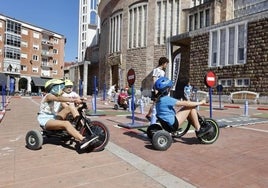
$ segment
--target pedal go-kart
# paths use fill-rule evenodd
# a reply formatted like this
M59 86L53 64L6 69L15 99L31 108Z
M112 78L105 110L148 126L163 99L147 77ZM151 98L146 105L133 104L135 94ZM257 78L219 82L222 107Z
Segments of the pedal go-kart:
M180 138L186 134L189 130L191 126L191 122L188 122L186 126L182 127L181 127L176 131L171 131L169 125L166 125L163 121L159 120L159 125L158 123L150 125L147 129L147 135L151 140L153 147L158 150L163 151L167 150L171 145L173 141L174 138ZM210 131L206 134L201 137L198 137L198 139L201 143L206 144L211 144L215 142L218 138L220 132L219 127L216 121L210 118L202 118L198 113L198 119L201 126L201 127L210 126L211 126Z
M102 122L98 121L91 121L86 115L87 104L84 101L78 109L81 119L75 128L84 136L88 136L92 134L99 136L98 139L93 142L90 146L85 149L92 152L92 151L96 152L98 151L102 151L108 143L110 136L109 130L108 129ZM36 150L41 149L45 139L54 138L58 138L63 141L65 142L70 141L74 141L74 138L70 135L64 130L58 130L54 131L42 129L41 131L37 130L34 130L28 131L25 138L26 142L26 147L32 150ZM72 121L72 118L68 118L69 121Z

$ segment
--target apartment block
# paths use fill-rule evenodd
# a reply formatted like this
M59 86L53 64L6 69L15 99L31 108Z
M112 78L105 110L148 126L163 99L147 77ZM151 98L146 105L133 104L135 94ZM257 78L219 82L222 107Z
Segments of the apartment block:
M5 87L8 94L14 94L21 93L26 94L39 93L43 91L45 82L50 79L55 78L63 78L65 37L61 34L12 18L0 14L0 82L1 88Z

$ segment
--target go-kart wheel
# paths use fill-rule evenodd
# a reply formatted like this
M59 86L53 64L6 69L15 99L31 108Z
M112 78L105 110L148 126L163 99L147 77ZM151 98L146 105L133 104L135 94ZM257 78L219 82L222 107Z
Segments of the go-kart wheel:
M158 150L163 151L167 150L171 145L173 141L171 136L169 132L162 130L158 130L160 131L155 132L152 138L152 144L154 148Z
M207 144L211 144L213 143L218 139L219 135L219 130L220 132L217 122L215 120L208 118L207 118L203 121L205 121L205 125L207 126L211 126L212 127L210 131L208 133L201 137L198 137L198 139L202 142L200 143Z
M152 139L154 133L160 130L162 130L162 127L158 124L154 124L150 125L147 129L147 134L148 138Z
M90 151L97 152L104 150L105 146L108 144L110 136L109 130L102 122L98 121L91 121L89 126L91 130L94 134L98 136L98 140L97 138L95 142L94 140L93 142L86 150ZM81 130L81 134L84 136L89 137L90 134L91 136L91 133L87 127L83 127Z
M41 148L43 143L43 137L40 131L36 130L33 130L29 131L26 135L25 139L26 143L26 147L32 150L37 150Z
M117 104L115 104L114 107L115 110L118 110L119 109L119 105Z

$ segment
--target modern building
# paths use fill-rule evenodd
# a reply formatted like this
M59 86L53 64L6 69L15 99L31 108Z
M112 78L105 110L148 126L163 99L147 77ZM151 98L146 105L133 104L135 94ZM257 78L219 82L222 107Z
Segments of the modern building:
M98 41L98 40L99 18L97 12L97 10L98 0L80 0L79 3L79 19L78 24L79 22L78 33L78 62L80 62L84 61L85 56L87 47L96 45Z
M73 89L81 95L85 95L92 94L94 81L93 83L94 76L98 77L98 72L99 68L98 63L98 54L99 50L98 46L99 40L99 18L97 13L97 9L99 0L79 0L79 16L78 20L79 24L78 35L78 50L77 63L73 65L68 68L68 72L70 79L74 82L75 88Z
M0 14L0 81L1 88L4 86L9 94L13 94L21 92L26 93L40 93L43 89L44 84L48 79L55 78L63 78L64 57L65 37L61 34L49 30Z
M209 70L214 71L217 77L217 83L222 84L224 89L223 92L227 94L234 91L245 90L255 91L263 95L268 95L268 83L266 78L268 74L267 66L268 64L268 52L267 48L268 44L268 1L264 0L148 0L141 1L139 0L119 0L115 1L107 0L103 0L99 3L98 10L100 21L99 62L99 83L104 83L108 86L116 84L118 88L127 86L127 73L129 69L134 68L136 75L135 87L138 89L142 88L144 95L150 94L151 82L151 73L154 67L156 67L159 57L166 56L170 59L170 65L167 71L167 75L176 83L175 95L180 98L182 94L182 88L190 79L192 84L201 90L207 90L204 81L204 76ZM103 86L100 84L100 91Z

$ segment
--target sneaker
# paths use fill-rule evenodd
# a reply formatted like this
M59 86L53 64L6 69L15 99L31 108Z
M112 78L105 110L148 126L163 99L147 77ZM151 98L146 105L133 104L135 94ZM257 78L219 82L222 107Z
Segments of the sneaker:
M151 117L148 115L145 116L148 121L151 121Z
M93 135L92 134L89 138L85 138L81 141L80 145L80 149L84 149L89 146L90 143L99 138L97 137L99 136Z
M200 127L199 131L194 131L196 132L196 136L200 138L201 137L208 133L208 131L209 133L212 128L209 124L208 126L204 127Z

